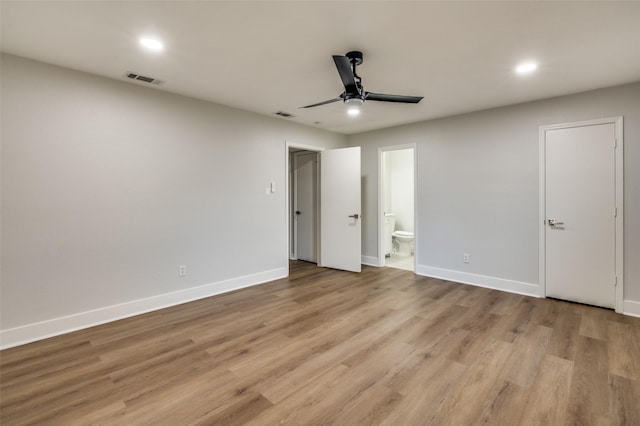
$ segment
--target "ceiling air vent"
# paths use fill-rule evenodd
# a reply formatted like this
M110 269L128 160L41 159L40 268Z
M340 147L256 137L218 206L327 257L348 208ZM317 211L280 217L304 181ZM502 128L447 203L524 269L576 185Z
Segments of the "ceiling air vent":
M161 85L165 83L164 81L157 79L145 76L130 72L128 72L124 75L128 78L139 81L156 85Z
M291 118L295 117L293 115L282 111L278 111L273 114L286 118Z

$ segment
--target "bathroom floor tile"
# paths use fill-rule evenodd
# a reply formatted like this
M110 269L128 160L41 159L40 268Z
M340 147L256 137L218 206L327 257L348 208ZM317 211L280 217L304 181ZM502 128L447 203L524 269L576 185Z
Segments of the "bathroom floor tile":
M400 269L411 271L414 271L414 256L400 256L392 252L391 257L387 258L386 257L385 266Z

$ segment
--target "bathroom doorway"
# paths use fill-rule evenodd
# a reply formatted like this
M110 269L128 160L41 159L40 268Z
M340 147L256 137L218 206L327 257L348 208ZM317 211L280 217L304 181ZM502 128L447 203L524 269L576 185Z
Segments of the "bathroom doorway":
M384 266L407 270L415 271L416 259L416 229L415 225L416 207L415 201L416 187L416 148L414 144L379 148L379 209L378 256L380 266Z

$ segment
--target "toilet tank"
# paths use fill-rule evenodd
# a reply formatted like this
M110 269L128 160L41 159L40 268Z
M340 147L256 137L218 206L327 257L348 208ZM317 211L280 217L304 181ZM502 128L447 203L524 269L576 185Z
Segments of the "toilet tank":
M396 221L394 213L384 213L384 255L387 256L391 255L393 244L393 239L392 234L395 229L395 221Z

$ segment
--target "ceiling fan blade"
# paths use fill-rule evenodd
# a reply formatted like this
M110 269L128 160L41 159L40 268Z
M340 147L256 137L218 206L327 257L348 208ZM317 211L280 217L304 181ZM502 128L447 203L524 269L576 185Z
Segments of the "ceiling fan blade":
M332 55L339 74L344 86L347 93L353 94L357 94L358 92L357 86L353 70L352 69L350 59L345 56Z
M323 105L339 101L343 100L342 96L339 96L339 97L329 100L313 104L301 107L299 108L309 108Z
M386 102L409 103L418 103L424 98L422 97L410 96L396 95L382 94L370 92L366 92L365 96L365 100L380 101Z

